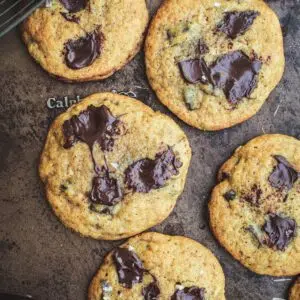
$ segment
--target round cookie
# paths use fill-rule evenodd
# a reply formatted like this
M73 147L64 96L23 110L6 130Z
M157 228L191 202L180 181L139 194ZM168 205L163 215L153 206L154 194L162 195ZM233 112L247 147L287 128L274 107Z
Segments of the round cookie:
M106 257L100 269L93 279L89 288L88 300L108 299L112 300L119 299L130 299L135 300L139 299L152 300L158 299L163 300L197 299L200 300L208 299L213 300L221 300L225 299L224 291L225 287L225 281L222 269L218 261L211 251L195 241L185 237L179 236L169 236L158 233L150 232L129 239L126 243L110 252Z
M293 285L290 291L289 296L289 300L299 300L300 298L300 278L299 276Z
M229 127L242 122L254 115L261 107L282 76L285 64L282 33L278 18L265 2L260 0L217 0L188 0L184 1L166 0L158 11L151 24L145 46L146 70L151 85L161 102L180 118L190 125L205 130L218 130Z
M235 151L234 155L222 166L219 172L219 182L213 190L209 205L210 223L212 231L221 244L238 260L245 266L256 273L277 276L286 276L300 274L300 236L299 232L300 216L300 141L292 137L278 134L271 134L257 137Z
M126 0L122 1L114 0L53 0L51 7L43 7L36 10L24 23L22 28L24 41L32 57L49 73L63 80L70 81L81 81L100 80L110 76L131 60L140 49L148 22L148 12L145 0Z
M58 217L65 225L82 234L97 239L116 240L137 234L163 221L168 216L175 206L178 196L182 193L191 157L191 150L186 135L172 119L167 116L153 110L139 101L113 93L104 93L91 95L56 118L49 131L45 146L40 160L40 176L46 187L47 197L54 211Z

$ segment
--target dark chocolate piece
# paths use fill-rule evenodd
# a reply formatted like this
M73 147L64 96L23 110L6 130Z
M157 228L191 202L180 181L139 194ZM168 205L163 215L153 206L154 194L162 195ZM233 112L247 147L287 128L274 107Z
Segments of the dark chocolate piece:
M183 165L176 157L172 149L169 147L166 151L157 154L154 160L148 158L137 161L130 165L125 171L125 182L129 188L133 189L136 192L148 193L151 189L157 189L165 185L166 181L174 175L178 175L178 169Z
M95 32L91 32L93 33L89 33L85 36L75 40L69 40L65 45L65 62L68 67L72 69L80 69L91 65L100 54L101 50L101 39L99 34Z
M267 236L264 242L268 247L283 251L288 245L291 241L295 234L296 224L295 220L291 219L287 217L282 217L276 214L269 214L269 218L263 226L263 229Z
M76 15L71 15L67 13L63 12L61 12L61 14L65 19L66 20L70 22L79 23L79 19L80 21L79 17L75 16Z
M113 254L113 258L117 271L119 283L124 285L127 288L131 288L134 284L142 282L145 270L144 270L142 262L134 252L129 250L126 248L117 248Z
M201 59L191 59L184 61L179 62L179 66L182 74L186 81L190 83L195 83L200 82L204 84L205 84L209 83L210 79L209 78L210 75L210 71L203 58L199 58Z
M234 200L236 196L236 192L233 190L231 190L229 191L224 194L224 198L228 201Z
M65 141L64 148L69 148L73 146L77 141L81 141L87 144L91 150L96 141L98 143L103 151L108 151L112 150L114 143L115 136L120 133L119 128L120 121L114 117L108 108L104 105L97 107L90 105L86 110L81 112L78 116L74 116L70 119L64 122L63 127L63 132L65 137Z
M259 14L259 12L253 11L243 11L241 12L235 11L231 12L226 13L222 22L220 25L218 25L217 29L223 32L229 37L234 40L238 35L241 35L245 33L253 23L256 18Z
M226 97L231 104L235 104L244 97L249 97L253 90L257 84L257 76L260 70L262 62L257 59L251 59L241 51L233 51L235 52L230 52L220 57L208 67L203 58L197 59L191 59L179 62L179 65L182 75L188 83L195 83L200 82L204 84L210 83L215 87L222 89Z
M192 286L194 287L185 287L184 289L180 290L176 290L174 294L172 295L171 300L204 300L205 293L205 289L196 287Z
M123 194L119 184L117 180L113 178L111 178L108 172L105 172L104 175L94 177L92 186L92 190L90 194L90 200L95 203L104 204L102 205L112 206L116 204L122 200Z
M160 290L157 284L157 282L151 282L149 285L144 288L143 287L142 295L144 296L144 300L158 300L159 298Z
M75 13L85 8L87 3L87 0L60 0L61 4L65 7L65 9L72 13Z
M299 174L293 167L283 156L277 155L273 157L277 160L277 166L276 166L271 174L268 179L271 185L272 186L278 189L283 189L285 188L289 190L293 187L293 185L297 180L299 176Z
M256 86L257 82L257 76L261 67L261 63L258 59L250 60L249 57L240 51L235 51L226 54L217 59L210 67L210 76L213 85L223 90L227 98L230 103L235 104L243 97L249 97L251 93Z

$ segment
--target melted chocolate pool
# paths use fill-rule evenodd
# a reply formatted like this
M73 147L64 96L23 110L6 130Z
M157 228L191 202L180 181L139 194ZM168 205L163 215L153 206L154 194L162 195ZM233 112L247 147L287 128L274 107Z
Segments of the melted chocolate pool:
M183 76L187 82L192 83L202 82L204 84L209 83L216 87L222 89L226 97L230 103L235 104L244 97L249 97L253 90L257 84L257 76L259 73L261 66L261 62L256 59L252 60L241 51L233 51L235 52L230 52L220 57L208 67L203 58L198 59L194 59L178 62Z
M137 255L132 251L126 248L117 248L113 254L113 258L116 268L118 276L119 283L124 285L127 288L131 288L134 284L142 282L145 270L144 271L143 265L141 261Z
M271 185L272 186L278 189L283 189L285 188L289 190L291 189L298 178L300 173L298 173L284 157L279 155L274 156L277 162L277 165L269 177L269 181Z
M130 165L125 171L125 182L128 186L136 192L148 193L151 189L157 189L165 185L166 181L174 175L178 174L178 169L183 165L176 157L172 149L169 147L166 151L157 154L154 160L148 158L137 161Z
M65 62L68 67L72 69L81 69L85 67L90 66L100 54L101 50L101 41L100 34L96 32L92 32L83 37L79 38L80 39L72 40L68 41L65 45Z
M234 39L239 35L241 35L245 33L253 23L256 18L259 14L259 12L253 11L243 11L241 12L235 11L231 12L226 13L222 22L217 28L220 31L224 32L226 35L232 39Z
M288 246L295 234L296 224L295 220L291 219L287 217L282 217L278 215L274 214L269 214L269 218L264 225L263 229L267 235L267 239L263 242L268 246L277 250L281 250L282 251Z

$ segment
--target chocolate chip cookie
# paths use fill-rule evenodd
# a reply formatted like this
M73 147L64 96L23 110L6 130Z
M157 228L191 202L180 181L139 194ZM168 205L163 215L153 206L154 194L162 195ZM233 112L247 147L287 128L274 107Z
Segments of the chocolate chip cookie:
M139 235L130 239L124 244L110 252L106 257L100 269L93 279L89 289L88 300L108 299L112 300L121 299L128 299L135 300L139 299L150 300L183 300L181 299L202 300L206 299L215 300L221 300L225 299L224 291L225 285L224 275L221 267L215 256L206 248L197 242L185 237L177 236L170 236L151 232Z
M212 192L211 200L209 204L210 220L211 229L222 245L238 260L244 265L256 273L277 276L295 275L300 273L300 235L298 230L300 223L300 141L292 137L278 134L271 134L257 137L235 151L234 155L221 167L218 178L219 182Z
M105 79L121 68L134 57L141 47L145 30L148 22L148 13L145 0L126 0L122 1L114 0L53 0L51 6L38 9L24 22L23 29L23 38L31 55L46 71L60 79L68 81L85 81Z
M185 122L200 129L209 130L219 130L243 122L258 112L270 93L278 83L282 76L285 64L282 33L278 18L265 2L260 0L247 1L233 0L189 0L183 1L167 0L163 4L152 21L145 45L147 74L150 82L160 101Z
M174 121L165 115L155 112L139 101L123 96L111 93L103 93L90 96L73 106L66 112L57 117L50 129L41 158L40 167L40 176L45 185L48 199L55 213L64 224L83 235L99 239L116 240L137 234L163 221L173 209L177 199L183 190L191 156L191 151L187 138L184 133Z
M300 278L299 276L293 285L290 291L289 296L289 300L299 300L300 298Z

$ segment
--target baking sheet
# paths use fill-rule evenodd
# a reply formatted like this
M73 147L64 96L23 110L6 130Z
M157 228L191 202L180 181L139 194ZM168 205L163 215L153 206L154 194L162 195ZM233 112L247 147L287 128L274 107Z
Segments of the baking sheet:
M70 84L60 82L48 76L29 56L20 39L18 28L0 39L0 284L0 292L11 292L21 294L29 294L37 299L50 300L82 300L86 299L88 285L106 253L122 242L107 242L83 238L64 227L53 214L45 198L43 187L39 179L37 170L39 157L49 125L55 116L64 110L65 96L69 101L99 91L130 91L146 104L171 116L186 132L193 150L193 156L184 192L171 216L163 223L153 228L153 230L169 234L178 234L190 237L200 242L212 250L220 260L226 276L226 299L257 300L271 300L275 298L287 299L287 292L293 278L275 278L257 275L243 267L224 250L213 237L208 227L207 206L211 190L215 184L216 173L221 164L230 157L234 149L252 138L265 133L281 133L300 138L300 87L299 83L300 65L300 2L296 0L274 1L268 1L279 15L285 36L286 69L283 79L259 113L248 121L238 126L215 133L199 131L184 124L160 104L146 80L143 52L139 53L132 62L107 80L100 82ZM148 0L149 8L153 14L161 2ZM46 107L55 105L59 108Z

